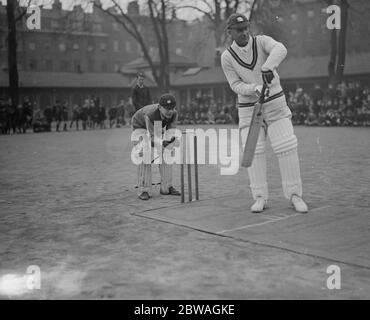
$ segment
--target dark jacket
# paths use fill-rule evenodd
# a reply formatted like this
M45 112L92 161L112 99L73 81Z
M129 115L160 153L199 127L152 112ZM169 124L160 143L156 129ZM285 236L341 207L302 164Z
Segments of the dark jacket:
M149 88L145 86L141 87L140 87L137 85L133 88L132 93L132 101L136 111L147 105L149 105L152 103L152 99L150 93Z

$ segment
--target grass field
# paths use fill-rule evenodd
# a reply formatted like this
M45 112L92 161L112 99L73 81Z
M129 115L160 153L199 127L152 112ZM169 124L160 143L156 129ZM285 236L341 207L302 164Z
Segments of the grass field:
M177 223L146 217L140 213L154 211L159 215L170 212L194 215L205 210L195 204L181 206L179 197L159 196L159 188L155 186L153 199L145 202L137 200L136 168L130 161L131 145L129 128L105 130L0 136L0 278L0 296L4 298L49 299L271 299L370 299L370 257L369 208L370 129L366 128L330 128L296 127L305 199L311 208L321 208L320 212L312 213L309 224L299 219L305 241L310 242L310 230L316 226L314 243L318 248L327 250L321 255L308 254L304 249L287 250L278 241L294 243L300 239L296 224L272 225L268 231L269 235L279 230L278 240L271 245L259 240L251 241L244 239L253 228L242 230L239 237L227 237ZM245 169L240 169L238 175L220 176L218 165L202 165L199 169L201 203L217 204L235 198L232 204L240 219L252 217L249 211L252 201ZM268 173L270 197L268 214L276 214L290 206L283 198L277 158L268 147ZM10 293L4 289L4 280L11 275L20 279L30 265L38 265L41 271L41 290L20 289ZM330 290L326 287L327 267L334 263L341 268L341 290ZM174 185L179 188L179 167L174 167ZM330 230L319 229L330 213ZM345 208L346 219L332 210L326 208ZM351 263L350 258L355 246L358 262ZM153 182L159 181L158 168L153 173ZM340 248L335 248L337 236L343 240ZM344 251L335 259L342 246ZM222 217L216 223L223 223Z

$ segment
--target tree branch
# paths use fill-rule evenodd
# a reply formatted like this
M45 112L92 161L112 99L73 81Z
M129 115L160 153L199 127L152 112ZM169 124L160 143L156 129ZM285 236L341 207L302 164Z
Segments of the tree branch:
M180 6L176 8L179 9L193 9L206 15L212 22L214 21L214 17L211 13L199 8L195 6L190 5L186 5L184 6Z
M30 5L31 0L28 0L28 3L26 7L22 10L21 7L20 8L18 1L17 4L17 10L20 11L18 16L15 18L15 22L16 22L20 21L27 12L27 10Z
M253 2L250 10L249 21L252 21L253 17L254 10L258 0L253 0Z
M155 71L155 67L152 59L149 53L146 43L140 33L135 23L123 10L116 0L110 0L114 3L114 7L120 14L120 16L111 12L109 9L103 9L101 3L99 5L97 0L92 0L95 6L103 12L111 16L118 23L137 41L141 48L145 59L148 63L153 75L154 79L158 86L161 86L161 81L156 72ZM121 16L124 20L120 19Z

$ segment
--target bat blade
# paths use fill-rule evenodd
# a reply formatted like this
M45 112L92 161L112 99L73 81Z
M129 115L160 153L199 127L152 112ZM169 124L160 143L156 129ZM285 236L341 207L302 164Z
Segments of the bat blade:
M247 139L245 145L242 161L241 163L242 167L250 167L252 163L254 156L260 130L262 126L263 122L262 107L262 103L259 102L255 105L249 130Z

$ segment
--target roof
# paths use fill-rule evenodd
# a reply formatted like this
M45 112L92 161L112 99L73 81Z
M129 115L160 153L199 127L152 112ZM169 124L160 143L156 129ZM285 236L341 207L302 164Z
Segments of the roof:
M324 77L328 76L328 66L329 56L317 56L319 57L291 58L284 61L279 68L279 74L281 79L285 80ZM347 54L345 64L344 75L353 75L370 74L370 52L365 53Z
M321 78L327 77L328 73L328 67L329 56L319 56L317 57L293 58L285 60L279 67L279 75L282 80ZM205 68L193 74L185 73L181 75L172 77L171 82L172 86L189 86L209 84L213 84L226 83L226 79L224 75L221 67L213 67L211 68ZM370 51L369 53L347 54L344 73L346 75L355 75L370 74Z
M57 87L72 88L76 87L83 88L130 88L130 78L119 73L84 73L62 72L43 72L19 71L19 87L59 88ZM6 72L0 72L0 87L4 87L8 86L8 77Z
M184 74L171 77L171 84L174 86L198 85L222 83L227 82L221 67L214 67L212 68L204 68L198 72L192 75Z
M57 88L131 88L135 82L133 76L128 74L114 73L83 73L61 72L41 72L19 71L19 87ZM301 80L313 78L323 78L327 77L327 72L328 56L323 57L290 58L283 62L279 68L279 75L282 80ZM226 83L226 79L220 66L211 68L191 69L189 73L175 74L171 74L171 83L173 87L190 86L194 86ZM370 74L370 52L366 53L354 54L348 54L346 57L345 75L363 75ZM8 87L8 77L6 72L0 70L0 87ZM150 87L154 87L155 84L149 73L145 80L145 84Z
M170 53L170 58L169 56L170 65L177 66L186 66L191 67L196 66L196 62L192 61L188 58L185 56L171 52ZM145 68L149 67L149 65L143 56L132 61L125 65L126 68ZM160 54L156 53L152 55L153 64L155 65L159 65L160 63L159 55Z
M201 67L194 67L187 69L183 74L183 76L190 76L195 75L200 72L203 68Z

